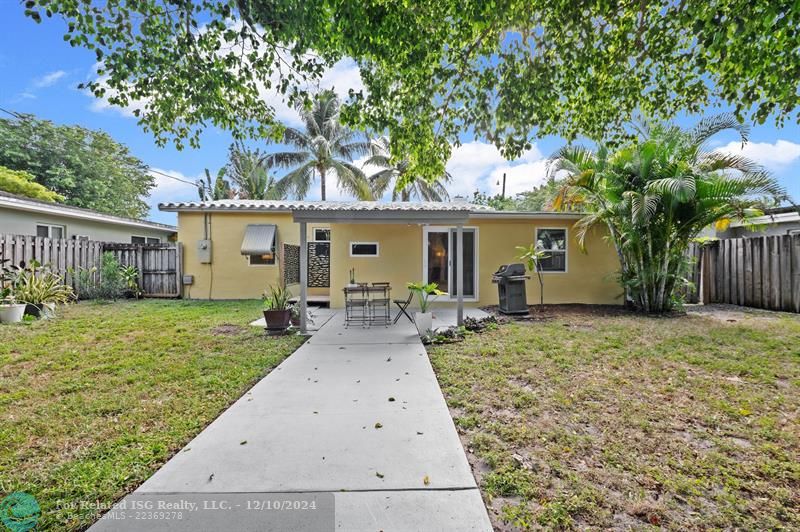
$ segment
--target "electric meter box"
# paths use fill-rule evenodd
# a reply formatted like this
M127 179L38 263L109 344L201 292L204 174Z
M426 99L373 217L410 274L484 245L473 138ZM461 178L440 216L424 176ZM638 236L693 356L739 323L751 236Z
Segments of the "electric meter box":
M207 240L199 240L197 244L197 255L198 259L201 264L210 264L212 261L212 244L211 240L205 239Z

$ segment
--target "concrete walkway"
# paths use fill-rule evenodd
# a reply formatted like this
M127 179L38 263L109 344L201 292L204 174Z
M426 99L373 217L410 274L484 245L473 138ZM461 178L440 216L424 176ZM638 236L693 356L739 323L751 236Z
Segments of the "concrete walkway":
M341 312L327 321L311 339L235 403L120 505L127 519L112 511L91 530L218 530L221 525L228 530L331 530L364 531L491 530L490 522L429 360L412 324L403 318L394 327L344 328ZM317 521L303 516L253 511L252 501L274 500L288 497L319 502L320 507L331 506L328 516L321 512ZM185 511L180 519L133 522L128 516L131 506L148 502L155 509L202 501L207 511ZM219 500L228 502L228 511L219 509Z

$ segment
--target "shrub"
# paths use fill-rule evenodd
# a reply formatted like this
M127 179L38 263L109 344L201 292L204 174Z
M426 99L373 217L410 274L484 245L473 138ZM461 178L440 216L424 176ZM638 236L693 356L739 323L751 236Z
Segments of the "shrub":
M53 191L34 181L34 176L27 172L12 170L0 165L0 190L10 193L48 202L59 202L64 201L64 197Z
M15 279L14 294L16 300L34 306L41 312L46 304L65 304L75 300L75 294L72 288L64 283L63 278L54 272L47 266L43 266L35 260L20 269Z
M90 299L115 300L125 296L130 290L130 284L133 276L131 272L137 269L130 267L122 268L112 252L106 252L102 255L100 268L95 267L89 268L81 268L75 272L75 286L79 299Z

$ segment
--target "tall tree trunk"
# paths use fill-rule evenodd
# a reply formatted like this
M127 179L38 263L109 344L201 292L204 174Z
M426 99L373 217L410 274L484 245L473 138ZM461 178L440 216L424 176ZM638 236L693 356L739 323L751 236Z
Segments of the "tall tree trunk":
M323 168L321 168L318 170L320 174L321 196L321 201L326 201L326 170Z

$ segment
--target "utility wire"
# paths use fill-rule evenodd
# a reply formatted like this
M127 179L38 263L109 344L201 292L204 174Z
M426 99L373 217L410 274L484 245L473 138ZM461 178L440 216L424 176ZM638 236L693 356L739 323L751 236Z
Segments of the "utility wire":
M195 182L173 176L163 172L148 167L148 171L155 174L175 180L181 182L200 188L200 186ZM13 111L10 111L0 107L0 112L3 112L15 118L20 118L24 115L22 115Z

